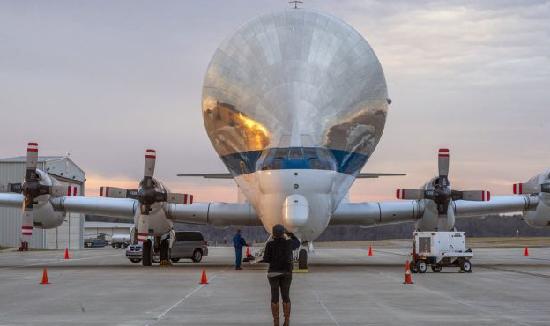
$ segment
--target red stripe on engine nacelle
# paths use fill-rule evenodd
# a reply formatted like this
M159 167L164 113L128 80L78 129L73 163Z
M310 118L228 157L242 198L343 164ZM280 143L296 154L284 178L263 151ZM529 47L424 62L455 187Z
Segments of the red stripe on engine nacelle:
M75 185L73 188L73 196L77 196L77 188Z
M27 148L27 152L38 152L38 149L32 148Z
M193 195L189 195L189 204L192 204L193 202Z
M152 155L145 155L145 158L156 159L156 156Z
M33 226L25 225L24 225L20 228L23 229L28 229L32 230L33 228Z

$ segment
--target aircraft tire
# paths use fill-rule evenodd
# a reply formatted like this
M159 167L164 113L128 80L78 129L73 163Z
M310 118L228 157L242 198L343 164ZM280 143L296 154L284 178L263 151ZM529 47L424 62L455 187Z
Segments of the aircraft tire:
M147 240L143 242L143 256L142 265L145 266L152 266L152 243L150 239L147 239Z
M167 261L169 258L169 243L168 239L167 239L160 241L160 260L163 261Z

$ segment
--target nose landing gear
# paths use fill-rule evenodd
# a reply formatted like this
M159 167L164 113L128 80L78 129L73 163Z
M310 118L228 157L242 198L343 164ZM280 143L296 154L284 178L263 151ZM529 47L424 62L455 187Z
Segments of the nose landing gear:
M299 249L297 257L298 268L297 272L307 272L308 270L308 263L309 253L314 251L312 243L307 241L303 241L299 247Z

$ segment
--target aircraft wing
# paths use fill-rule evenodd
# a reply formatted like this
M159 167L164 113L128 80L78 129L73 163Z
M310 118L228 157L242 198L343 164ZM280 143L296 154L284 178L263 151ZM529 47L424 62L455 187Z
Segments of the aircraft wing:
M24 197L22 194L12 193L0 193L0 207L14 207L21 208L23 204Z
M233 179L232 175L228 173L192 173L190 174L177 174L177 176L188 177L200 177L212 179ZM398 174L390 173L360 173L355 177L358 178L376 178L386 176L404 176L407 174L397 173Z
M425 206L423 200L403 200L399 201L395 201L364 203L341 203L333 214L330 225L358 225L365 226L400 223L419 220L428 217L425 213ZM480 217L492 214L519 212L535 211L539 202L538 196L523 195L519 196L493 196L490 201L480 202L476 202L459 200L452 202L452 208L456 218L471 217Z
M192 173L190 174L177 174L177 176L186 177L200 177L212 179L233 179L232 175L228 173Z
M209 202L211 203L177 204L165 204L164 209L167 218L175 222L189 223L194 224L211 224L217 226L240 225L262 225L254 209L250 204ZM123 218L133 221L135 215L139 210L139 203L136 199L124 198L98 197L72 196L62 196L49 199L50 203L56 211L90 214ZM24 196L20 194L10 193L0 193L0 207L13 207L20 208L23 204Z
M166 204L165 209L168 218L176 222L195 224L209 224L217 226L242 225L250 225L257 226L262 225L253 207L247 203L222 203L213 202L209 203L179 204Z
M63 196L50 199L50 202L56 211L60 211L107 216L121 218L127 218L133 221L134 216L139 209L139 203L136 199L124 198L96 197L74 196Z
M406 174L400 173L360 173L355 177L358 178L377 178L387 176L406 176Z

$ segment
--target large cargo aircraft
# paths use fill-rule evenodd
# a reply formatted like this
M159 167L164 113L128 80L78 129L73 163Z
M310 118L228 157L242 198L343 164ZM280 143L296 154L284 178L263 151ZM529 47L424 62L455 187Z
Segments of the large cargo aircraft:
M372 49L364 38L348 24L328 14L315 11L292 9L260 16L247 23L220 45L213 57L206 73L203 90L202 106L205 128L214 148L228 169L228 174L181 174L181 176L203 176L209 178L233 178L246 198L248 203L193 203L191 195L170 193L153 175L156 153L147 149L145 173L138 189L103 188L102 197L66 196L62 186L44 172L36 169L37 145L30 142L28 149L27 173L23 185L4 185L5 193L0 194L0 205L22 207L22 240L26 242L34 227L54 227L62 223L65 211L122 217L134 220L146 253L153 247L150 236L159 241L161 235L171 230L174 222L220 225L263 225L269 233L273 225L282 224L302 241L299 257L302 267L307 266L307 245L319 236L328 225L370 225L416 221L416 229L420 231L446 231L455 229L455 218L478 216L493 213L524 212L527 224L542 227L550 227L550 170L542 173L525 183L515 185L516 196L491 196L486 190L463 191L452 189L448 178L450 155L449 149L440 149L438 155L438 175L419 189L399 189L396 194L401 201L352 203L342 201L355 179L379 177L384 174L364 174L360 173L375 149L382 135L390 102L381 65ZM162 256L166 257L167 243L156 243ZM151 265L149 255L145 254L144 265Z

